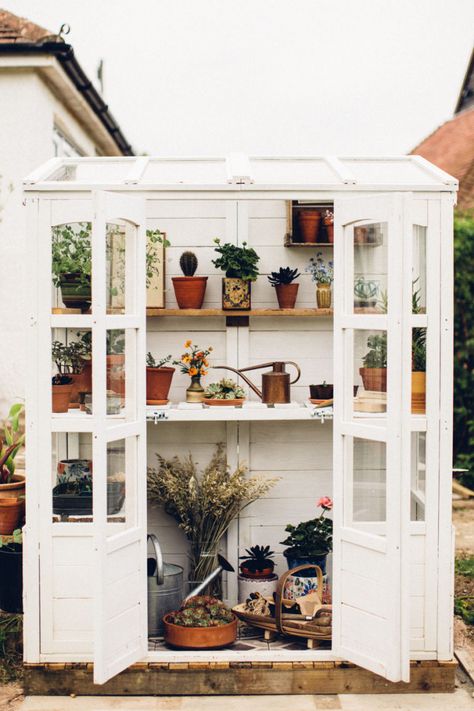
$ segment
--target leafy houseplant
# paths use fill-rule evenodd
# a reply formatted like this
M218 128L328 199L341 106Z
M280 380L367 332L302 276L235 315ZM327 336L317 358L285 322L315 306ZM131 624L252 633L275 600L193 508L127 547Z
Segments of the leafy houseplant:
M280 309L281 308L294 308L298 292L299 284L293 283L300 275L297 269L292 270L290 267L280 268L278 272L272 272L268 279L270 283L275 289Z
M180 367L182 373L191 376L191 384L186 391L186 402L202 402L204 395L204 390L199 379L207 374L207 369L209 365L208 358L213 349L210 345L207 349L201 349L198 345L193 345L191 340L187 340L184 345L187 352L183 353L180 360L174 361L174 364Z
M305 271L310 273L312 277L312 281L316 283L316 295L318 308L330 308L331 304L331 285L334 277L333 262L329 261L326 263L322 257L322 252L318 252L316 258L311 257Z
M8 533L13 535L11 540L5 540L0 535L0 609L9 613L20 613L23 611L22 600L22 534L21 529L16 528Z
M426 328L422 327L414 327L412 330L412 379L411 409L413 414L424 414L426 411ZM418 314L422 312L420 304L420 290L413 290L412 297L412 314Z
M84 311L90 309L91 299L91 272L92 266L91 223L81 222L61 225L52 227L52 278L54 286L61 289L62 300L67 308L78 308Z
M231 379L224 378L218 382L209 384L204 391L204 398L203 402L208 405L241 405L245 398L245 393L244 389Z
M152 405L162 404L167 401L175 368L165 365L172 360L172 356L169 355L157 361L149 351L146 357L146 380L147 404Z
M209 596L195 596L186 601L179 610L167 614L164 618L165 641L174 647L192 649L221 648L231 645L236 640L237 630L237 619L229 608L219 599Z
M181 269L183 273L183 277L173 277L172 280L177 302L180 309L186 309L190 308L197 309L201 309L204 299L208 277L206 276L194 276L198 265L198 261L196 255L192 252L186 251L182 253L179 261Z
M153 278L159 275L160 271L161 258L156 248L157 245L161 245L165 248L169 247L171 243L167 239L164 233L157 229L153 230L149 229L146 232L147 239L146 256L146 282L147 288L151 288Z
M196 464L190 455L182 459L175 457L170 460L166 460L158 454L158 467L148 469L148 498L153 504L164 507L165 512L174 518L188 539L190 546L190 581L201 582L216 568L216 559L220 543L230 525L248 505L268 492L277 480L266 478L259 475L249 476L247 468L241 463L233 473L229 470L223 445L218 445L212 459L202 472L198 471Z
M245 550L248 555L240 557L245 561L240 566L241 574L246 577L253 578L258 578L271 576L275 567L275 563L272 559L274 555L274 552L270 550L270 546L263 546L257 545Z
M387 337L385 332L381 335L370 335L367 340L368 351L363 358L363 367L358 368L366 391L386 392L387 386Z
M91 392L92 388L91 345L85 334L78 341L74 341L67 345L55 340L52 344L52 359L60 375L69 377L72 382L72 389L69 404L75 404L79 402L79 394L82 392Z
M3 434L0 438L0 534L8 535L18 527L24 514L25 503L24 499L25 485L25 476L15 472L15 458L25 442L25 437L20 431L20 417L24 410L23 404L14 404L10 409L9 413L4 425Z
M288 524L285 529L289 536L281 544L289 547L282 552L287 559L289 569L306 564L319 565L324 575L327 555L332 550L332 520L325 518L325 513L333 508L333 501L328 497L321 497L316 505L322 508L322 512L319 517L296 525ZM301 571L300 576L314 577L314 572Z
M217 237L214 241L216 245L215 250L220 256L212 262L214 266L224 271L226 276L223 280L222 306L225 311L234 309L247 310L251 309L251 282L256 280L258 276L258 263L260 258L253 248L247 247L247 243L243 242L241 247L228 243L222 244Z
M379 289L378 283L372 280L367 280L363 277L359 277L355 282L354 286L355 304L356 308L375 308L377 303L377 297Z

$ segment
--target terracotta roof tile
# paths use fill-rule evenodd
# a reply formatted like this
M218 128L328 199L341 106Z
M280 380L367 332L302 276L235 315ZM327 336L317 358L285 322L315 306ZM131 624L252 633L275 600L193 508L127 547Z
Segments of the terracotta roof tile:
M19 17L8 11L0 9L0 43L10 43L15 42L19 43L26 42L37 42L47 37L51 37L52 33L25 18Z

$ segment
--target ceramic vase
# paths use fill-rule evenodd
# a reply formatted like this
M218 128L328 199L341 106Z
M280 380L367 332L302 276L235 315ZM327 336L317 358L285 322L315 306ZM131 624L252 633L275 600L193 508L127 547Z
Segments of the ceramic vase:
M186 402L195 403L203 402L202 401L204 397L204 389L201 384L200 380L201 376L200 375L196 375L191 377L191 382L190 386L186 389Z
M317 304L318 308L323 309L329 309L331 306L331 286L328 284L318 284L316 288L316 294Z

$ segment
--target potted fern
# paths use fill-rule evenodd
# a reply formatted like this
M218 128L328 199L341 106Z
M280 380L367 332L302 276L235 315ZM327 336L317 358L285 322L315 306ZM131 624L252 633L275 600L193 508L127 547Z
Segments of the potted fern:
M256 280L258 275L258 263L260 258L253 248L248 248L246 241L240 246L228 243L222 244L219 239L215 239L215 250L220 256L212 262L216 268L222 269L225 273L222 284L222 310L251 310L251 282Z
M295 306L299 285L298 283L293 283L300 275L297 269L292 270L290 267L280 268L278 272L272 272L270 276L268 276L268 280L275 289L280 309L287 308L294 308Z
M208 276L194 276L198 266L198 261L196 255L190 251L186 251L182 253L179 263L184 276L173 277L172 281L179 309L200 309L202 306L206 289Z
M155 359L151 352L148 352L146 358L146 381L147 405L158 405L168 403L168 397L175 368L165 365L172 360L172 356L170 355L158 360Z

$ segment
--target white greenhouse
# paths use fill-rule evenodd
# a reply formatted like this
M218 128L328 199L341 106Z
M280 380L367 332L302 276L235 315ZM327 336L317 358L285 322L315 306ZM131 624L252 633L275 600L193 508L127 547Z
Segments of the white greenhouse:
M453 214L458 181L419 157L249 157L239 154L224 158L54 158L24 180L28 229L29 318L27 403L26 522L24 533L25 664L28 692L164 694L315 693L452 690L453 535L451 517ZM220 581L222 600L231 608L242 602L239 560L252 545L267 545L273 550L274 578L288 570L284 552L285 527L319 517L316 501L324 496L332 499L333 539L324 578L325 604L331 604L332 632L322 641L265 632L241 622L236 642L219 649L178 648L150 631L149 533L157 536L165 561L191 579L188 535L160 502L147 500L147 467L190 454L205 468L221 442L231 473L242 463L249 473L278 480L234 518L218 548L236 572L224 572ZM224 408L188 398L189 376L176 366L169 395L147 396L146 356L181 358L188 340L210 354L203 387L228 375L244 388L245 401ZM249 300L228 304L222 294L224 272L216 265L215 241L255 250L260 262ZM207 277L203 303L183 306L176 287L183 251L197 256L197 275ZM268 276L284 267L300 272L297 302L280 308ZM90 484L88 495L65 502L64 476L75 476L75 465ZM265 393L286 379L284 363L296 364L301 376L281 395ZM274 373L263 375L263 398L259 398L260 372L231 373L211 368L223 365L236 371L274 363ZM72 264L81 250L89 253L89 268L82 275ZM72 366L89 348L90 357L79 378ZM73 380L65 405L57 405L56 392ZM184 583L182 597L193 589Z

